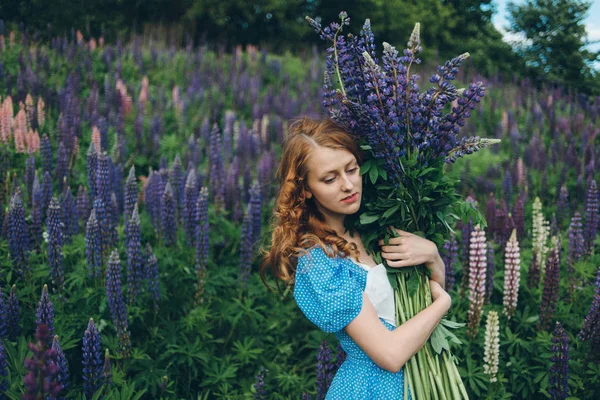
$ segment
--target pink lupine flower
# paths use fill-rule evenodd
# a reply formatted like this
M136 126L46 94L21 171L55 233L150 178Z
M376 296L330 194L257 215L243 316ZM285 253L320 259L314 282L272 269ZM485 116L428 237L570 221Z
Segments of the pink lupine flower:
M37 113L38 125L40 128L44 126L45 120L45 104L42 98L38 96L37 109Z
M127 93L127 88L125 84L120 80L122 79L118 79L116 83L116 88L120 96L121 104L123 105L123 109L125 114L129 114L132 108L132 98Z
M148 99L148 92L149 82L147 76L144 76L142 79L140 92L138 98L138 102L144 106L144 108L146 104Z
M9 140L12 134L13 126L13 107L12 98L8 95L4 100L0 112L0 141L5 142Z
M40 139L39 134L36 129L35 131L29 128L29 131L26 136L26 141L27 151L29 154L37 152L40 150Z
M95 147L97 153L101 151L101 138L99 129L95 126L93 126L92 131L92 136L91 140Z
M516 308L518 296L520 277L520 251L515 229L514 228L505 249L505 270L504 293L503 303L504 305L503 313L510 319L514 314Z
M93 51L97 48L97 43L95 39L93 38L91 38L89 42L89 48L92 52Z
M485 286L487 263L486 249L487 245L485 235L485 231L481 230L477 224L471 234L469 264L469 287L470 291L469 295L468 326L468 335L473 339L477 334L482 312L485 294Z
M31 128L31 124L33 116L34 108L34 104L32 96L28 93L26 97L25 103L25 107L27 126L29 128Z
M15 149L17 153L24 153L26 149L25 144L26 137L27 133L27 126L26 115L25 111L23 107L23 103L20 103L21 108L17 114L14 123L14 133Z

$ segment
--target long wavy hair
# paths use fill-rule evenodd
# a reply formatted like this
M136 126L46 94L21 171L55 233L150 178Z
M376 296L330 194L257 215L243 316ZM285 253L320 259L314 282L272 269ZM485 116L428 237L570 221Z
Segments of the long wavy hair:
M314 202L314 197L307 199L307 160L311 152L318 147L326 147L334 149L345 149L354 155L358 163L362 165L362 153L356 138L330 119L315 120L306 116L293 122L290 127L277 173L280 189L275 202L272 220L273 228L270 249L263 249L260 275L264 285L271 289L266 280L266 273L269 268L276 279L277 289L281 292L280 281L291 287L294 283L298 257L306 253L308 249L316 245L322 248L328 256L352 256L357 258L359 254L357 247L338 235L326 222L324 215L318 210Z

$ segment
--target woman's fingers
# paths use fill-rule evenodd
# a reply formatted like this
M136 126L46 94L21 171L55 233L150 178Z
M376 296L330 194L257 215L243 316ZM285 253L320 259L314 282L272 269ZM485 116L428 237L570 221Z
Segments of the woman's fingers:
M415 265L412 261L408 259L403 259L405 260L395 260L397 261L386 260L387 264L391 267L396 268L413 266Z
M399 260L408 258L407 254L406 253L392 252L382 252L381 254L383 258L384 258L388 260Z

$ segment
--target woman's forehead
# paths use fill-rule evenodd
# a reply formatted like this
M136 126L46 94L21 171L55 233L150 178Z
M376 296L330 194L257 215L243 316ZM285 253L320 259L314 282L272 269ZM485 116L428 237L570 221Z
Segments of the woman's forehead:
M324 173L344 168L349 163L356 160L356 159L352 153L345 149L336 149L325 147L319 147L312 150L307 161L309 172L320 173Z

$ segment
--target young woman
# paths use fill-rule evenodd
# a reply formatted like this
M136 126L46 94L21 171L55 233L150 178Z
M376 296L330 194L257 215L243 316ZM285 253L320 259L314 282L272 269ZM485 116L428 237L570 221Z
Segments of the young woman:
M451 306L451 298L444 290L445 268L434 243L407 232L398 230L401 236L390 240L389 246L380 241L382 254L391 268L425 264L432 270L431 288L433 303L401 326L395 327L394 295L383 264L376 265L372 257L368 255L358 233L345 231L344 218L359 211L362 193L362 180L359 170L361 162L361 151L354 138L331 120L312 120L305 117L291 126L277 174L281 184L274 211L275 224L272 236L272 247L265 254L261 270L262 281L269 266L276 279L294 285L294 297L299 307L309 320L326 332L334 332L348 356L338 371L329 388L326 399L404 399L404 376L402 367L423 345Z

